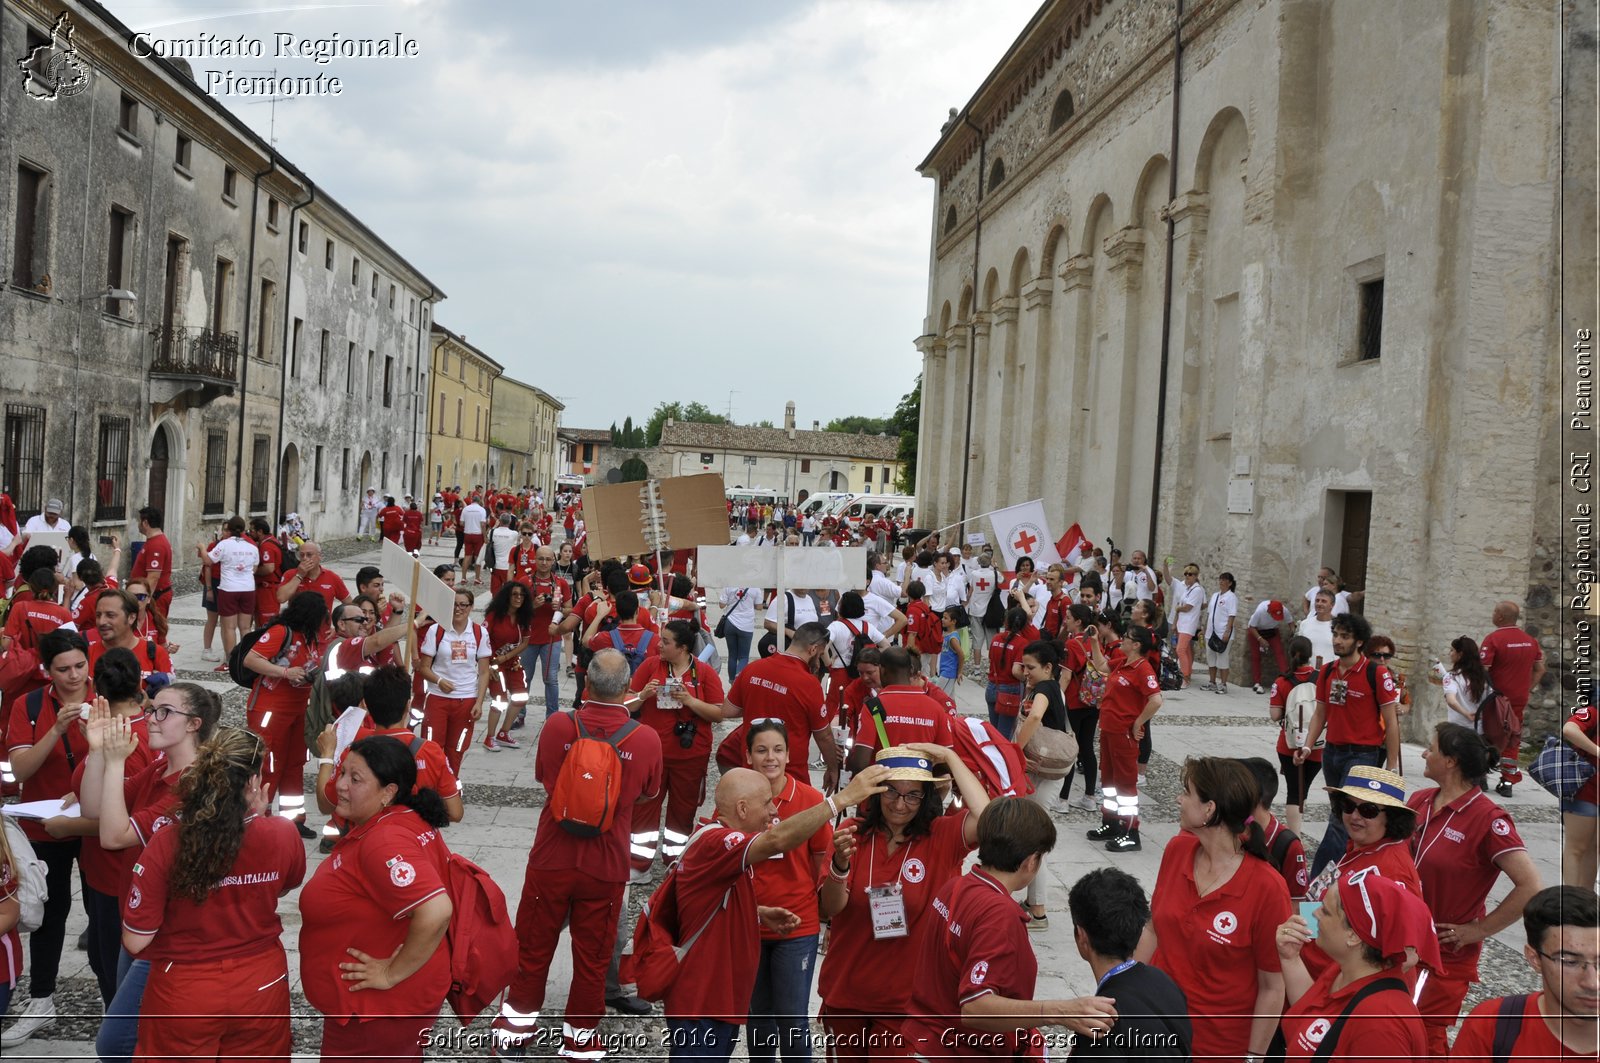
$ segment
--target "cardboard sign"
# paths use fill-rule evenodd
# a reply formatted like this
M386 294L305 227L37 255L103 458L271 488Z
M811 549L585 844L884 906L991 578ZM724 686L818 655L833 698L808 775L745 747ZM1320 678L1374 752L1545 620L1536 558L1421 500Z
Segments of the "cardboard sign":
M40 545L52 547L57 551L60 559L64 560L72 551L68 544L67 532L63 531L39 531L28 533L28 548Z
M866 586L866 547L758 547L716 546L698 550L700 580L706 587L759 587L849 590Z
M663 548L684 549L712 545L724 545L729 541L723 478L715 473L655 480L659 509L657 516L665 530ZM582 500L589 556L596 561L650 553L655 548L646 535L649 511L647 503L647 481L585 487Z
M411 588L414 571L417 579L417 592L415 604L430 618L442 624L451 624L454 602L454 591L400 545L386 539L381 542L379 567L387 586L406 594Z

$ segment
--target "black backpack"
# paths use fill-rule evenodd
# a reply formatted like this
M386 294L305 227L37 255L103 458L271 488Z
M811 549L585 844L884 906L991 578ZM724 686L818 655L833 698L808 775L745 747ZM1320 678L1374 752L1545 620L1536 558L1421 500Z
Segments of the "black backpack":
M847 676L852 680L858 678L858 663L862 650L871 644L868 625L864 617L862 617L860 631L855 631L849 620L841 620L852 633L850 660L844 667Z
M229 676L237 685L250 690L260 675L245 666L245 657L265 635L271 627L280 625L280 621L271 621L266 626L251 631L241 637L229 655L227 663Z

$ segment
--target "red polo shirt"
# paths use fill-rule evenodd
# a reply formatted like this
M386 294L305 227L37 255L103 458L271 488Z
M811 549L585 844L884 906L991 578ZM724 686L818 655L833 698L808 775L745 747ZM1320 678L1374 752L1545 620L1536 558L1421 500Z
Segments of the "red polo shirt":
M73 621L73 615L67 607L50 601L30 600L14 602L5 624L4 635L12 640L17 647L32 649L37 647L39 638Z
M20 784L19 800L23 802L60 798L73 792L72 780L75 769L87 756L88 747L81 720L69 726L66 734L52 740L54 744L50 754L30 778ZM10 760L18 750L30 747L48 734L62 708L52 684L40 688L41 708L36 722L29 723L27 704L33 695L16 699L11 703L8 724L5 732ZM24 819L20 823L28 839L36 841L53 841L38 820ZM85 699L92 700L94 696L92 682L86 690ZM66 707L76 711L78 705Z
M931 914L920 923L913 948L914 966L897 972L883 972L890 977L907 977L912 981L910 1004L903 1029L912 1051L927 1058L964 1058L1019 1057L1027 1053L1036 1036L1032 1031L999 1033L976 1030L959 1021L963 1004L992 993L1009 999L1032 1000L1035 988L1038 964L1027 932L1028 915L1007 889L979 867L967 874L946 883L931 903Z
M678 978L664 1000L664 1013L668 1018L715 1019L741 1025L746 1021L760 959L760 938L753 870L748 866L748 849L757 836L718 824L693 839L681 859L676 874L678 921L685 935L707 928L695 947L683 956ZM722 908L723 895L731 889L726 907Z
M1437 812L1432 807L1439 790L1433 787L1413 794L1407 803L1417 814L1417 829L1408 842L1424 897L1436 923L1463 924L1482 918L1486 913L1485 899L1501 872L1496 860L1508 853L1527 850L1509 814L1475 786ZM1441 956L1449 974L1477 981L1481 941L1456 949L1440 942Z
M1540 1006L1541 993L1527 994L1518 1035L1510 1047L1509 1059L1534 1060L1593 1059L1579 1054L1565 1045L1551 1029ZM1451 1063L1490 1063L1493 1059L1494 1036L1502 998L1491 998L1477 1005L1463 1021L1450 1053Z
M1485 637L1480 647L1480 655L1492 685L1516 707L1526 707L1531 691L1532 671L1536 663L1543 659L1543 652L1536 639L1516 626L1496 627Z
M779 934L763 927L760 936L766 940L778 940L820 933L820 923L817 892L821 882L823 863L832 852L833 826L826 821L803 845L765 861L755 868L755 886L758 905L785 908L800 917L800 926L787 934ZM774 799L780 821L823 802L823 795L813 787L788 776L783 793Z
M1165 849L1152 896L1152 922L1159 944L1150 962L1165 971L1187 995L1191 1014L1207 1018L1194 1024L1193 1054L1197 1058L1210 1055L1238 1058L1248 1050L1249 1031L1258 988L1257 971L1281 971L1275 940L1277 928L1292 914L1288 892L1280 873L1262 860L1246 856L1230 880L1201 898L1194 876L1194 861L1200 842L1193 834L1179 833Z
M172 583L172 550L170 540L162 531L155 531L145 542L131 568L130 579L152 581L152 594L170 590Z
M677 761L682 760L705 761L711 752L712 725L687 708L682 707L662 709L656 696L641 700L638 709L638 720L656 731L660 739L664 757ZM715 705L724 702L725 693L718 673L703 661L691 659L691 666L680 678L686 692L691 696ZM664 681L671 673L670 666L658 656L649 656L633 675L629 687L636 694L653 681ZM695 746L688 750L682 748L673 728L681 721L697 722Z
M1333 1058L1347 1060L1429 1059L1424 1027L1418 1010L1405 990L1382 990L1364 999L1349 1016L1341 1030ZM1333 985L1340 972L1336 966L1323 972L1301 998L1286 1008L1281 1024L1286 1046L1286 1059L1310 1059L1315 1055L1334 1020L1345 1011L1353 994L1371 982L1387 978L1403 978L1397 968L1361 978L1335 991Z
M570 608L571 588L567 581L558 577L544 580L538 579L536 574L531 574L526 581L533 599L537 603L547 594L554 596L550 604L536 604L529 632L529 641L531 645L545 646L558 641L560 636L551 634L549 630L555 612L559 610L564 613Z
M1348 671L1337 661L1319 673L1317 683L1317 701L1325 707L1325 739L1328 744L1378 746L1384 744L1385 733L1380 706L1399 702L1399 692L1388 669L1381 664L1376 667L1377 693L1368 684L1368 660L1363 653Z
M1161 692L1156 673L1147 660L1142 658L1130 664L1123 662L1107 677L1106 687L1100 703L1100 720L1102 730L1127 730L1144 710L1149 698Z
M125 879L138 848L107 850L100 845L99 835L82 837L78 862L86 883L99 893L109 896L121 896ZM124 764L124 807L131 811L133 806L128 803L132 781L151 762L153 755L148 745L148 720L143 714L130 718L137 745ZM73 773L71 793L82 793L82 780L87 763L86 759L79 761Z
M787 771L794 777L809 784L809 735L830 725L831 718L819 680L808 671L804 661L784 651L749 664L739 674L727 693L727 700L739 708L746 724L770 717L782 721L788 733L791 752Z
M916 685L896 685L883 688L878 695L884 710L885 731L891 746L902 746L911 743L930 743L950 747L954 742L949 714L941 703L928 695L923 687ZM875 752L881 748L876 726L870 712L862 710L854 739L855 745Z

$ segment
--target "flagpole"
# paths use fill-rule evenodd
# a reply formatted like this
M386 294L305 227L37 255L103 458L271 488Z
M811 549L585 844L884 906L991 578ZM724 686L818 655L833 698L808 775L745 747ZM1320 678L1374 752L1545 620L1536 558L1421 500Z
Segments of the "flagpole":
M1002 511L1022 505L1028 505L1036 502L1042 505L1043 499L1040 498L1008 506L1002 507L972 516L929 532L927 537L932 537L950 529L974 522Z

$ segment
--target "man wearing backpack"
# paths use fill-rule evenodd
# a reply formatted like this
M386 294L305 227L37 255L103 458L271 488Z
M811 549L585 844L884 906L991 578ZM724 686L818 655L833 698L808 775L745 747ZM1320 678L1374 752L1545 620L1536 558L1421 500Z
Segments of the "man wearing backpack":
M586 630L585 645L593 652L610 649L621 653L626 660L631 674L637 671L648 657L657 655L659 649L655 632L639 623L640 599L634 591L621 591L616 594L614 608L608 608L603 602L598 605L592 621ZM609 616L615 616L616 624L608 629L603 625Z
M1538 641L1519 627L1520 609L1513 601L1502 601L1495 606L1492 617L1495 628L1481 641L1480 656L1494 690L1505 696L1511 705L1511 727L1504 741L1497 792L1502 796L1511 797L1513 783L1521 782L1522 774L1518 762L1523 718L1532 690L1538 686L1546 671L1544 656Z
M891 648L881 652L879 672L883 686L878 695L884 714L884 728L890 747L927 743L948 747L954 745L951 717L943 705L928 694L928 688L914 681L915 667L910 653L902 648ZM848 767L858 773L871 763L878 749L882 748L875 720L868 710L860 712Z
M1594 1059L1600 1046L1595 1015L1600 1002L1600 899L1588 887L1558 886L1545 889L1529 900L1522 915L1526 934L1525 958L1541 979L1541 992L1484 1000L1464 1020L1449 1055L1453 1061L1485 1063L1524 1059Z
M534 775L551 796L542 809L528 861L516 926L519 945L518 971L493 1026L497 1054L520 1058L532 1046L552 959L564 924L571 927L572 972L564 1016L563 1056L598 1059L605 1051L598 1037L599 1020L605 1014L604 983L607 963L612 953L629 872L629 840L634 805L658 793L664 772L659 733L632 720L623 702L632 672L623 653L605 646L597 651L588 666L586 703L579 709L550 716L540 734Z

